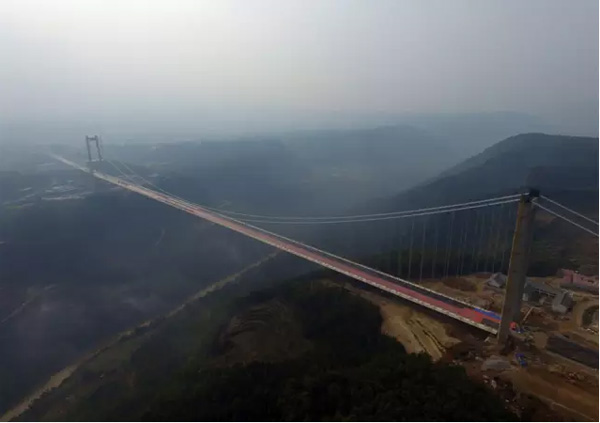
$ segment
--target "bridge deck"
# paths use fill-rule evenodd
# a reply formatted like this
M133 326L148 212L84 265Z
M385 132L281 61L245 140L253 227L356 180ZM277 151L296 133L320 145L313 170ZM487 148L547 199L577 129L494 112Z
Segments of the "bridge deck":
M126 181L112 176L97 172L92 172L95 177L153 199L242 234L338 272L365 283L440 313L491 333L496 333L500 322L500 316L494 313L460 301L412 283L378 271L318 249L278 235L188 202L173 197ZM68 165L87 172L86 168L57 155L51 155L56 159Z

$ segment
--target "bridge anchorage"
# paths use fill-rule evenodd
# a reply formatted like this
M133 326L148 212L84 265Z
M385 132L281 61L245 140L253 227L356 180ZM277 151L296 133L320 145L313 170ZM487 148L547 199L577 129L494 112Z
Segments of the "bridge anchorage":
M192 202L166 191L135 172L122 161L119 166L103 156L99 137L86 137L89 163L87 168L56 154L49 154L55 159L104 181L152 199L279 249L416 304L498 336L498 342L505 342L510 335L512 322L519 323L522 298L526 282L536 209L540 209L598 238L598 222L532 190L525 194L514 194L463 203L383 213L343 216L271 216L243 213L215 208ZM305 226L326 225L341 226L345 235L359 232L345 230L350 225L386 225L386 221L394 224L393 228L386 227L382 230L386 253L372 263L362 264L349 257L364 257L348 250L355 243L349 239L323 247L318 247L283 234L273 228L301 228ZM482 274L507 273L504 301L501 315L487 309L476 301L456 298L434 289L433 285L441 280L450 283L453 278ZM116 170L116 176L97 169L98 162L105 162ZM94 142L98 155L97 160L92 160L90 144ZM359 236L358 243L364 243L364 238ZM368 226L368 234L375 226Z

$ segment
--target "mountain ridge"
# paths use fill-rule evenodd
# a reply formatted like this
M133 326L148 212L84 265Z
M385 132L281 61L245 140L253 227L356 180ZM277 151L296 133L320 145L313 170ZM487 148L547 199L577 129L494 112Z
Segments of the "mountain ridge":
M539 133L527 133L513 136L499 142L480 153L444 171L428 181L379 202L376 209L395 210L417 206L444 204L449 201L463 201L474 200L498 194L503 195L521 192L533 185L545 192L556 191L552 179L557 173L561 173L563 178L577 175L572 178L576 184L565 183L560 191L576 191L585 185L587 190L598 191L598 138L555 135ZM585 207L590 209L592 201L586 201ZM399 207L402 203L407 207Z

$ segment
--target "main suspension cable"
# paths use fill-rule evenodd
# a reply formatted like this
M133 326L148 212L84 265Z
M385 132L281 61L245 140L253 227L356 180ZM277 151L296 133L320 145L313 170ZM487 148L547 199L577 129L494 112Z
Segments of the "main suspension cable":
M299 216L273 216L242 213L224 210L192 202L167 191L153 183L137 173L122 161L117 160L130 172L144 182L165 194L190 204L223 214L240 216L257 217L262 219L239 219L246 222L261 223L278 223L301 224L305 221L309 224L330 223L344 223L348 218L348 223L352 223L360 221L375 221L404 216L408 217L421 216L421 214L414 214L424 212L422 215L435 214L430 212L446 210L449 212L456 207L464 207L474 205L478 205L485 206L490 205L504 204L503 200L507 200L507 202L518 201L519 194L514 194L486 199L448 205L393 212L357 215L317 217ZM128 176L109 160L105 159L124 176ZM381 219L374 219L377 217L381 217Z
M560 203L545 196L541 195L540 196L541 198L549 202L570 212L577 216L582 218L596 225L599 225L599 222L596 221L572 209L565 206Z
M534 203L535 206L540 208L553 215L565 221L570 223L575 226L599 238L599 234L583 226L564 216L538 203Z
M489 203L450 209L429 211L403 215L389 216L370 218L342 220L320 221L282 221L258 219L239 219L240 221L256 223L273 224L313 225L332 224L339 224L361 222L365 222L386 220L399 219L430 215L440 214L486 207L510 203L519 202L518 198L512 200L508 200Z

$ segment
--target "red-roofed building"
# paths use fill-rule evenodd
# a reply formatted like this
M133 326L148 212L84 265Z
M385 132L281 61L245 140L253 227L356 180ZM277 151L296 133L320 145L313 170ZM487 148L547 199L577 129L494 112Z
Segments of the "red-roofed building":
M563 280L560 286L564 288L577 289L582 289L588 291L594 292L598 289L599 285L598 276L588 276L581 274L577 271L566 269L561 269Z
M576 271L565 269L561 269L563 277L563 282L566 283L578 284L591 285L598 285L598 276L588 276L580 274Z

